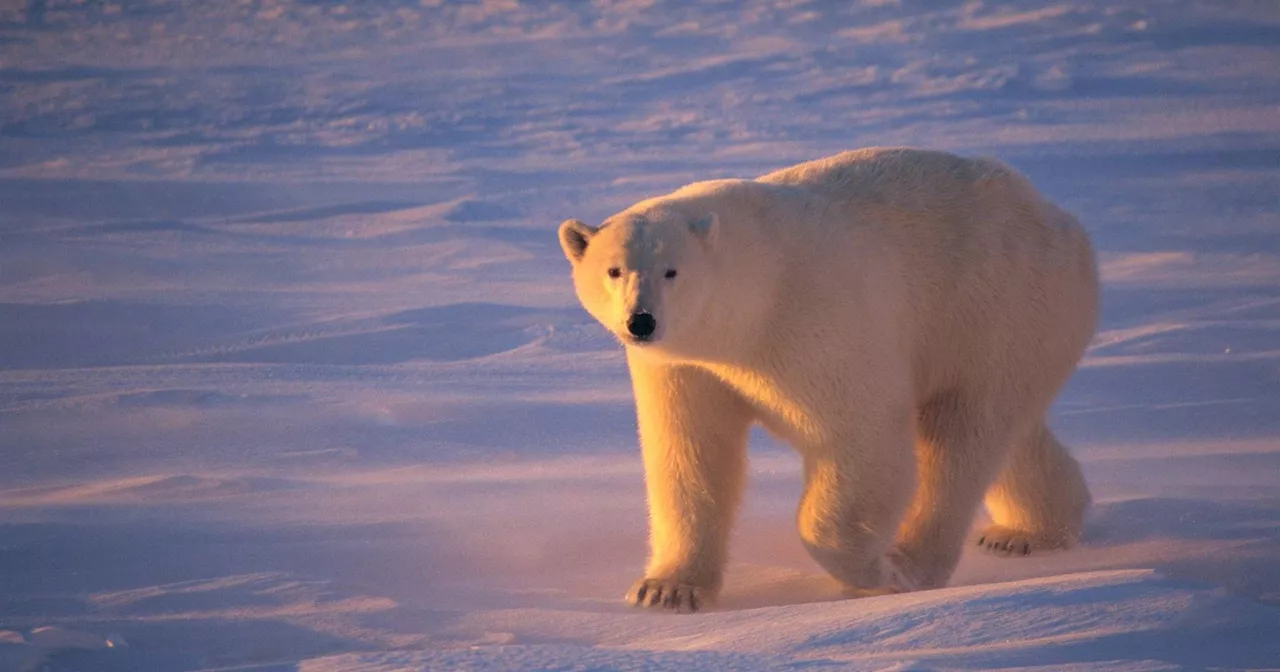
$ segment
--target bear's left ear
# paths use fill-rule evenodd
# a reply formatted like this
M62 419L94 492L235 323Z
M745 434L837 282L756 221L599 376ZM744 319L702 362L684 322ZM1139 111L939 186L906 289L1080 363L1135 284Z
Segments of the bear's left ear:
M559 229L559 237L562 248L567 258L573 263L580 261L591 238L597 233L598 229L575 219L570 219L563 222Z
M717 214L712 212L689 223L690 230L708 245L714 244L719 228L719 218Z

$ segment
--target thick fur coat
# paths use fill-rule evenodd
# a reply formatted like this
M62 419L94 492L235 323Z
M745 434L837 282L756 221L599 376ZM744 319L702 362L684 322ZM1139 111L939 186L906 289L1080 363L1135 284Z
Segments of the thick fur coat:
M647 570L628 596L634 603L690 612L714 600L721 587L729 533L743 487L748 429L757 422L794 447L803 458L805 484L797 515L800 538L815 560L858 595L944 586L955 567L975 514L984 500L995 524L981 534L980 545L1006 555L1071 545L1079 535L1090 496L1078 465L1045 425L1046 410L1075 367L1094 331L1099 300L1095 256L1085 233L1071 215L1049 202L1022 176L999 162L910 149L864 149L788 168L754 179L694 183L671 194L641 202L595 227L569 219L559 232L582 305L624 343L633 381L650 510L651 554Z

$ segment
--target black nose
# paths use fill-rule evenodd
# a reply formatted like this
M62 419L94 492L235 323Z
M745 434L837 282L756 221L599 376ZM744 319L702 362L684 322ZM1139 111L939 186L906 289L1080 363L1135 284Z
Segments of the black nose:
M644 312L641 312L631 315L627 322L627 328L630 334L636 338L642 340L647 340L652 336L656 329L656 320L650 313Z

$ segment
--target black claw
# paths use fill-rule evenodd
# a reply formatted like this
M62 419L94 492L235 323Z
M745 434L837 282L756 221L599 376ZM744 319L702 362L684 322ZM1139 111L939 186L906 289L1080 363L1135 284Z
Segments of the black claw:
M662 601L663 595L662 585L657 585L654 589L649 601L648 606L657 606Z
M636 592L634 600L634 604L638 605L643 603L648 588L647 584L642 583Z
M977 542L977 545L981 546L984 545L985 540L985 536L981 536Z

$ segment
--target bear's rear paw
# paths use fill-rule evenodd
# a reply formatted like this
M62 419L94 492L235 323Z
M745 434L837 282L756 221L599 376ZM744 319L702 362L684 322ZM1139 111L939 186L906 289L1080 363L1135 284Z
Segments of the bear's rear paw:
M1065 548L1071 545L1070 540L1060 535L1049 535L1019 530L998 525L991 525L984 530L977 540L977 545L987 552L1002 556L1025 556L1037 551Z
M671 579L661 579L645 578L636 582L625 597L626 601L633 606L670 610L679 613L694 613L705 607L709 596L703 588L681 583Z

